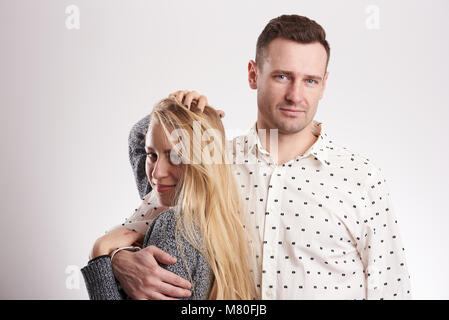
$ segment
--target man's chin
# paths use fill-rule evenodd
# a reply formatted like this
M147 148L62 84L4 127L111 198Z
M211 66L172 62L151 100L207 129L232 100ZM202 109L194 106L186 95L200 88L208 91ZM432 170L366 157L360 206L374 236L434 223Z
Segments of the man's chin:
M278 128L278 133L281 134L287 135L294 134L301 132L306 126L305 124L301 123L288 123L282 122L277 124L276 123L277 130Z

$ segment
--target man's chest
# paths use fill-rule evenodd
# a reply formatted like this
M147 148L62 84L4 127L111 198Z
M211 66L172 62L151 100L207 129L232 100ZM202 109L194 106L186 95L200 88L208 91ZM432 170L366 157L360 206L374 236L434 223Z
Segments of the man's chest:
M300 249L308 250L313 244L318 248L331 248L335 251L347 252L353 250L355 245L354 237L362 233L362 209L364 205L363 197L356 193L352 185L353 181L345 180L344 175L332 172L312 162L304 161L304 165L298 164L280 166L258 165L235 165L234 170L237 185L244 207L245 222L249 231L254 235L260 244L271 245L293 245L293 250Z

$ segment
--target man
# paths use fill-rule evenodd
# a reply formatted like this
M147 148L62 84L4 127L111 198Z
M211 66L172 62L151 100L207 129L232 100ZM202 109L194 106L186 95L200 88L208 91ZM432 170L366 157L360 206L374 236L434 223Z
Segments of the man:
M380 171L367 159L336 145L326 134L322 124L314 120L318 104L324 93L328 76L327 67L331 50L322 27L308 18L295 15L284 15L270 21L257 40L256 60L248 63L248 79L250 88L256 90L258 107L257 122L247 135L237 138L247 152L241 163L234 165L237 181L247 208L248 228L255 236L257 268L255 274L257 286L263 299L410 299L410 282L396 219L393 212L385 179ZM123 251L116 255L113 265L116 276L130 296L145 298L183 297L188 295L189 283L171 274L163 273L156 262L173 263L164 253L153 248L135 253ZM130 157L141 196L149 191L144 169L145 155L143 148L147 119L142 119L133 129L130 136ZM131 229L137 226L144 229L142 216L153 215L162 208L149 208L153 205L149 200L124 226ZM204 97L194 93L176 92L176 96L188 107L192 99L199 99L203 105L207 102ZM258 161L247 161L252 157Z

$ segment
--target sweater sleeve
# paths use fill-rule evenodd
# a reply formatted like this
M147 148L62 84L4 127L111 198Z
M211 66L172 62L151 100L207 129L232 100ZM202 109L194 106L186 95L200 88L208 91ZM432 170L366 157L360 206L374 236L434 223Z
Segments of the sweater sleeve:
M170 265L159 264L160 266L191 282L192 284L192 293L191 297L180 299L207 299L208 297L212 280L211 271L208 263L201 253L190 244L184 237L180 236L178 243L175 235L176 225L176 216L172 209L162 213L153 221L146 234L143 244L144 247L154 245L177 259L177 263ZM115 278L113 271L110 257L107 255L103 255L89 261L87 265L81 269L89 296L90 300L114 300L129 299Z
M191 282L192 286L192 296L180 299L193 300L200 300L207 299L210 291L212 280L212 274L208 263L204 256L196 249L181 235L177 240L175 235L176 225L176 214L171 210L159 214L150 227L144 241L144 246L148 246L153 245L166 252L178 260L175 264L168 265L160 264L160 266Z
M81 269L90 300L121 300L127 297L116 280L113 271L110 257L107 254L93 259L88 262L87 266Z
M145 165L146 160L145 143L145 136L148 129L149 121L149 115L148 115L135 124L132 128L129 135L128 140L129 159L131 164L135 179L139 194L141 199L152 190L150 185L146 176Z

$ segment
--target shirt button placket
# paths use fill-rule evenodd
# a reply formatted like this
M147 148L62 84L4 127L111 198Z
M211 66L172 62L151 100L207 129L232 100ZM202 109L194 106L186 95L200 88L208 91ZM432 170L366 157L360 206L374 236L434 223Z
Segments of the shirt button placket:
M277 279L276 274L277 256L276 258L277 253L276 246L273 246L278 242L279 232L279 216L281 209L281 187L279 182L282 178L282 173L280 167L276 167L271 176L269 184L271 186L268 190L266 205L266 209L264 229L263 255L262 268L262 299L276 299Z

